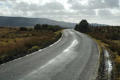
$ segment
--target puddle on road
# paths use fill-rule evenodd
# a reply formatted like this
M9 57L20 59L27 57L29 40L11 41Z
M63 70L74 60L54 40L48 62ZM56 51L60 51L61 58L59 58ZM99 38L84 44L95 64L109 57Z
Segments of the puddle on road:
M106 74L108 79L111 79L111 74L112 70L113 66L112 68L112 62L110 58L109 52L106 50L104 51L105 59L105 66Z

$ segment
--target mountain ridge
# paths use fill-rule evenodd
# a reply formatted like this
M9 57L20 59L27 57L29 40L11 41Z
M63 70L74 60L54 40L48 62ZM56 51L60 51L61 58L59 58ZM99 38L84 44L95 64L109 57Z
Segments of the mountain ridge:
M12 27L16 26L20 26L19 27L23 26L28 27L29 26L33 26L37 24L45 24L54 25L58 25L62 27L73 28L76 24L77 23L73 23L61 21L57 21L45 18L36 18L22 17L14 17L4 16L0 16L0 26L14 26Z

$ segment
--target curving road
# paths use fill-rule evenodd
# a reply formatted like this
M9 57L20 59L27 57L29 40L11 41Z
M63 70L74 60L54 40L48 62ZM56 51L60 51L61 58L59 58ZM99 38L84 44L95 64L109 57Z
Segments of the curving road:
M31 80L35 79L35 80L39 79L44 80L51 80L49 79L56 80L70 80L75 79L73 80L82 79L96 79L97 75L98 65L99 56L99 52L97 46L97 44L91 39L88 36L71 29L66 29L65 31L64 29L61 39L54 44L42 50L40 50L34 53L23 57L9 62L4 64L0 65L0 79L20 79L24 80L27 79Z

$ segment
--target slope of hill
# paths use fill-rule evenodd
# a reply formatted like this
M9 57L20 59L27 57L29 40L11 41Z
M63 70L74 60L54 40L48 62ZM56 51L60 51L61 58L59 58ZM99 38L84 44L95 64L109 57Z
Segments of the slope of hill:
M58 25L62 27L74 28L73 27L77 24L73 23L65 22L61 21L57 21L44 18L33 18L19 17L12 17L0 16L0 26L33 26L37 24L45 24L54 25Z
M104 26L108 26L110 25L102 24L94 23L90 23L89 25L94 27L101 26L101 27Z

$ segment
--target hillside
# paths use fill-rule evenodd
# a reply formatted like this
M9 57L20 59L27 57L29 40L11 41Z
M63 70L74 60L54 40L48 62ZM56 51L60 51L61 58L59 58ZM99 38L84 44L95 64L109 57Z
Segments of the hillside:
M101 27L106 26L110 26L106 24L102 24L94 23L90 23L89 22L90 26L96 27L100 26Z
M13 27L17 26L21 27L19 26L33 26L37 24L45 24L54 25L58 25L62 27L67 27L71 28L75 26L75 23L64 22L62 21L56 21L44 18L33 18L19 17L12 17L0 16L0 26L13 26Z

